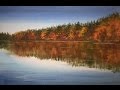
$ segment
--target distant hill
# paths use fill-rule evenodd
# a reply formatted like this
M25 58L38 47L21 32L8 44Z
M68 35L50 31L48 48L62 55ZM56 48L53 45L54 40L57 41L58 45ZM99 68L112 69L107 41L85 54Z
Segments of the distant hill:
M94 30L93 36L93 40L105 42L120 42L120 14L118 13L114 13L109 16L105 18L101 19L100 23Z

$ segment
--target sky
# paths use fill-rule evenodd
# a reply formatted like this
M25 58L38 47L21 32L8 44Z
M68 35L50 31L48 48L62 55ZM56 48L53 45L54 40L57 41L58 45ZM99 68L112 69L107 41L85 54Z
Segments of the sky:
M104 16L106 16L112 13L113 12L120 12L120 6L0 6L0 32L9 32L11 34L19 31L23 31L29 29L39 29L48 27L53 26L65 24L70 23L78 22L78 21L82 23L89 22L87 21L95 20Z

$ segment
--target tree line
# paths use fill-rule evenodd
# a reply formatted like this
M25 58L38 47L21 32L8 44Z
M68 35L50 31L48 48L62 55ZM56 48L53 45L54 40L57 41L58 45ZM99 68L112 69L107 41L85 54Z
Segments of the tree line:
M17 32L11 35L7 33L0 33L0 40L4 40L19 41L33 41L31 40L38 41L88 41L105 42L120 42L120 14L117 12L116 12L104 17L103 17L95 21L88 22L86 23L81 23L79 22L75 23L71 23L67 24L59 25L52 27L44 28L36 30L37 29L29 29L25 31L23 31Z

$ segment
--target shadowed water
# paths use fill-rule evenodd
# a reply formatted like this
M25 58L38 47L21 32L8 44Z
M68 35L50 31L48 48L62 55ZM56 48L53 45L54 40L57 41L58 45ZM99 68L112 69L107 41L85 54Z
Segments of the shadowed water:
M44 85L49 84L63 85L69 84L67 85L75 84L79 85L80 84L120 84L120 72L119 74L120 68L120 45L118 44L97 43L83 42L1 42L0 45L0 84L40 84Z

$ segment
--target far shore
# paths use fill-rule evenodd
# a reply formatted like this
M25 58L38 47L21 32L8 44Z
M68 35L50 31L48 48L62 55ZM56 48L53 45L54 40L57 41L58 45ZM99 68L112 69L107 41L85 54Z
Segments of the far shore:
M68 40L64 41L60 41L56 40L58 41L52 40L40 40L42 41L34 40L35 41L30 40L24 41L26 40L16 41L4 40L0 40L0 41L9 42L80 42L87 43L100 44L120 44L119 42L101 42L89 41L73 41L75 40L67 41Z

